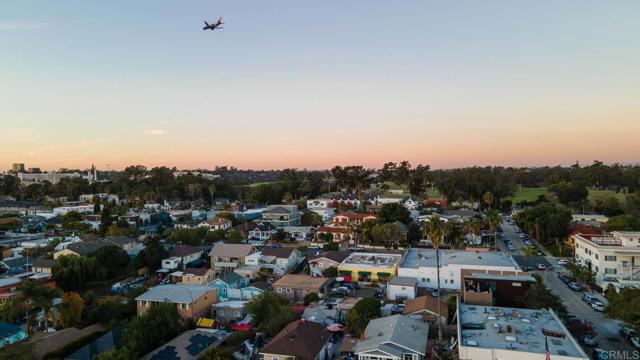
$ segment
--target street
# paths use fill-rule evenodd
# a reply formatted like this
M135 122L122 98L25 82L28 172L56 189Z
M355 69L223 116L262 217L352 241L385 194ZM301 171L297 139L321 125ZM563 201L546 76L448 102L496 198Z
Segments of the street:
M548 289L560 297L563 301L569 314L576 316L579 320L588 321L592 323L597 334L597 338L599 343L597 347L607 350L621 350L634 351L633 347L624 337L619 334L619 328L617 320L606 317L603 313L595 311L585 302L581 298L583 291L573 291L558 278L558 272L565 272L564 267L558 265L559 258L552 257L548 252L533 239L534 244L545 254L546 264L553 266L546 271L533 270L540 274ZM516 248L516 251L510 252L517 260L523 261L522 251L526 246L516 231L517 227L513 225L503 222L502 227L504 237L512 242ZM532 256L529 263L536 264L542 257L538 257ZM510 251L505 247L503 242L499 240L498 244L501 251ZM606 299L600 294L592 293L605 304L607 303ZM586 353L591 355L592 348L583 346Z

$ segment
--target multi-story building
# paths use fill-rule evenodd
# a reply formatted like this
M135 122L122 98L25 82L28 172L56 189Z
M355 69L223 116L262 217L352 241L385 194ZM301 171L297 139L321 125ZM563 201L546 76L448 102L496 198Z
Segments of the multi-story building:
M273 225L278 228L283 228L289 226L295 226L300 225L301 221L301 214L298 210L297 205L275 205L267 207L267 210L262 213L262 220L269 222Z
M596 281L600 286L605 287L610 283L619 286L625 286L640 285L640 232L614 231L611 235L607 236L597 235L575 234L572 238L575 245L575 260L579 263L585 266L594 272Z
M354 252L341 263L338 267L338 273L348 278L352 281L369 282L386 282L390 277L398 275L398 267L402 257L402 254L390 254L374 253Z
M462 290L463 274L471 272L478 273L511 274L523 273L516 261L510 255L490 252L477 253L458 250L440 250L440 287L444 289ZM429 288L436 288L437 280L436 249L408 249L398 270L398 276L417 278L418 287Z
M158 286L151 288L141 295L136 298L138 315L144 314L152 305L160 303L171 303L175 305L178 311L183 318L196 319L209 313L211 306L217 302L217 288L199 285L176 284Z
M245 258L251 254L256 252L256 250L252 245L244 244L216 244L211 251L209 255L211 256L211 265L217 276L235 270L236 268L245 264Z

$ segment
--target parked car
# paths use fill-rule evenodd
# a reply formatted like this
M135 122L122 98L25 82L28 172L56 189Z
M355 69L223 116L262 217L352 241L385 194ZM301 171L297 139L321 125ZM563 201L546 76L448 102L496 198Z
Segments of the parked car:
M620 329L619 330L620 335L624 336L625 338L629 339L633 337L636 337L636 334L634 329L621 323L619 325Z
M508 247L508 250L512 251L516 251L516 247L512 244L510 244L506 247Z
M632 346L634 346L635 349L640 350L640 338L638 337L632 337L630 339Z
M587 304L592 305L590 304L594 301L597 301L597 299L594 295L589 293L586 293L582 295L582 300L586 302Z
M603 312L605 308L605 304L598 300L593 300L591 303L591 307L595 310L599 312Z
M581 291L585 288L584 287L582 284L575 282L569 282L568 284L569 288L570 288L575 291Z
M346 287L342 286L343 287L338 287L331 290L331 294L332 296L345 297L349 295L350 290Z
M558 261L558 265L563 266L565 266L569 264L569 260L565 259L561 259Z
M586 334L582 339L583 344L587 346L591 346L593 347L598 346L598 342L596 337L590 334Z
M438 289L433 289L431 292L431 296L434 297L438 297Z
M538 265L537 263L537 268L540 270L544 270L546 269L546 265L541 263L539 263Z

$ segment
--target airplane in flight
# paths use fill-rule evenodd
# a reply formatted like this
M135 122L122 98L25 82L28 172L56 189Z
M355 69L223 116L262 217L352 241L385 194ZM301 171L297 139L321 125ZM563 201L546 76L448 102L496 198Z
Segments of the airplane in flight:
M204 20L205 25L203 28L203 30L214 30L218 28L221 29L224 27L219 27L224 24L222 21L222 17L219 17L215 23L210 24L205 21Z

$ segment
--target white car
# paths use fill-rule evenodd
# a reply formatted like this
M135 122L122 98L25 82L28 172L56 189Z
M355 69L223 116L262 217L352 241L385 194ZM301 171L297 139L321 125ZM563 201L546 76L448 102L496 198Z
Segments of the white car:
M632 344L636 349L640 350L640 338L638 337L631 337L630 340Z
M591 307L595 310L599 312L603 312L605 308L604 304L601 302L597 300L595 300L591 302Z

